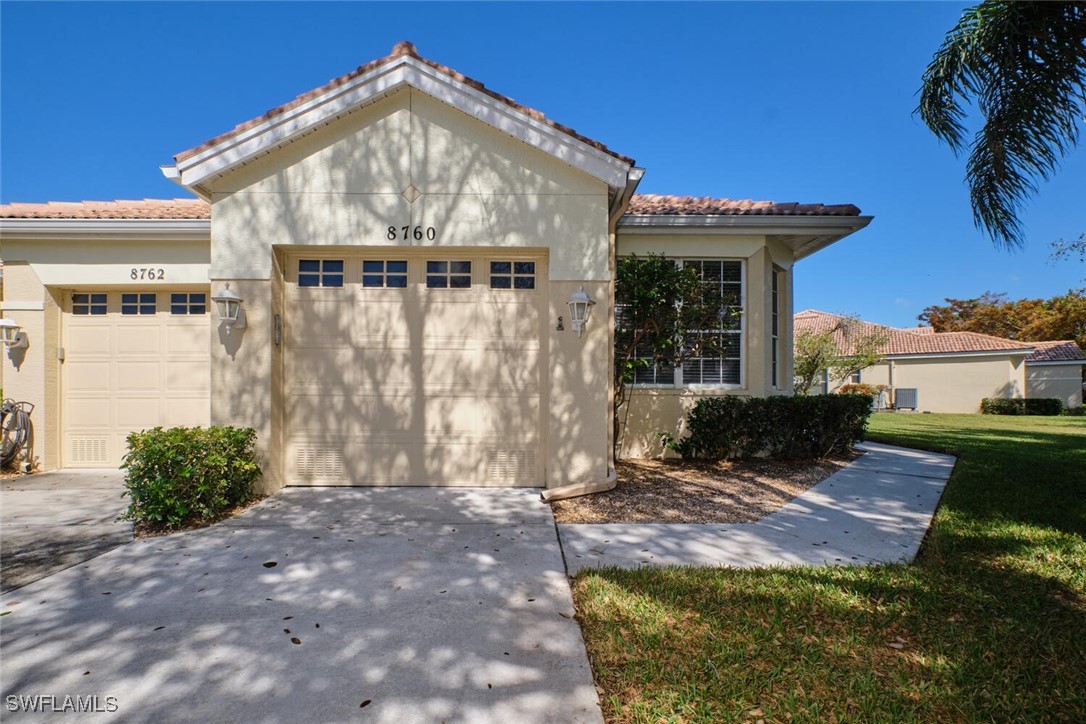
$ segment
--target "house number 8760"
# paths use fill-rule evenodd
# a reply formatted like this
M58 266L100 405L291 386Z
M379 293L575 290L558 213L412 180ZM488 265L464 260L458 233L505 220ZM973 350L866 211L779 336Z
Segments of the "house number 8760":
M424 239L431 241L436 240L436 230L433 226L428 227L416 226L405 226L401 227L389 226L387 229L387 240L395 240L399 239L420 241Z

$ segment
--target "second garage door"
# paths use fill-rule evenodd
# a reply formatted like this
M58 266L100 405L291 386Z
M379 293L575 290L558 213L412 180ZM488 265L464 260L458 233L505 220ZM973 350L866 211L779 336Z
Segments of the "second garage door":
M543 303L546 279L544 258L476 253L428 254L383 251L369 255L289 255L285 260L285 460L289 484L540 486L543 478L541 447Z

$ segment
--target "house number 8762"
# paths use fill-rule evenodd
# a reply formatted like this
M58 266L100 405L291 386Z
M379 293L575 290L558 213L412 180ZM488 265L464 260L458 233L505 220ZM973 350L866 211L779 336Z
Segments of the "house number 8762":
M130 268L130 278L134 280L165 280L165 270L161 268Z
M435 227L409 226L403 226L398 228L390 225L387 229L387 240L394 240L400 239L405 241L410 240L420 241L424 239L431 241L436 240L436 231Z

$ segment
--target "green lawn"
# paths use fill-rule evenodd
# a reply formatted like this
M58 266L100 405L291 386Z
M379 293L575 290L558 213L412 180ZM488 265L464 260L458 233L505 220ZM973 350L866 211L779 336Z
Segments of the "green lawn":
M1086 418L1001 417L972 415L881 415L872 418L869 439L951 453L960 456L917 564L872 567L735 570L691 569L600 570L577 575L573 593L608 721L831 720L898 721L1035 720L1086 722Z

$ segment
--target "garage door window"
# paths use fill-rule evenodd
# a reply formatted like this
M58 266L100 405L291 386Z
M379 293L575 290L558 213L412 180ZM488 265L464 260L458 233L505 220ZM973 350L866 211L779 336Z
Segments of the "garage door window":
M298 286L303 287L343 287L344 281L344 263L342 259L337 260L329 259L322 260L308 259L301 259L299 263Z
M374 260L363 260L363 269L362 286L368 288L405 288L407 284L407 262L403 260L396 261Z
M122 296L121 313L126 316L137 315L154 315L157 311L157 295L153 293L124 293Z
M471 287L471 281L472 265L471 261L428 261L426 282L427 288L443 288L466 289Z
M201 315L207 312L206 293L173 293L171 296L171 314L176 315Z
M72 313L76 315L105 315L107 312L107 296L105 293L93 294L81 293L72 295Z
M534 261L490 261L490 289L522 289L527 290L535 288L535 279L536 270Z

